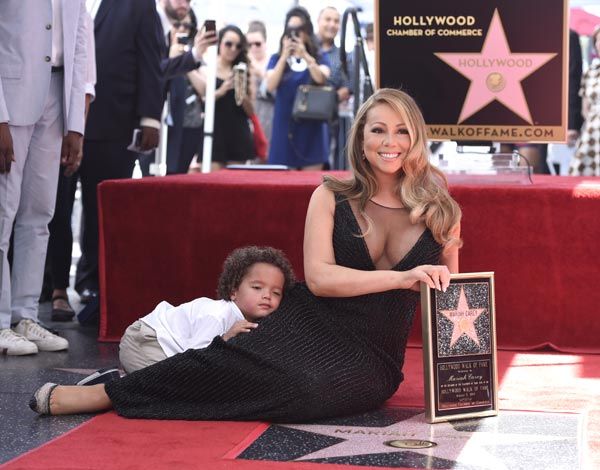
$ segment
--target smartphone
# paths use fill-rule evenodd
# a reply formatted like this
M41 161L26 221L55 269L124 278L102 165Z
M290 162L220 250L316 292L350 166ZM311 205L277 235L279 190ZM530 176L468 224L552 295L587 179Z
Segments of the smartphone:
M154 149L143 151L140 149L142 134L141 129L135 128L132 136L132 140L127 149L133 152L144 154L148 154L153 153Z
M204 28L206 32L216 32L216 24L215 20L205 20L204 24Z
M141 143L141 138L142 136L141 129L137 128L135 128L133 134L132 141L132 145L133 145L138 148L140 147Z

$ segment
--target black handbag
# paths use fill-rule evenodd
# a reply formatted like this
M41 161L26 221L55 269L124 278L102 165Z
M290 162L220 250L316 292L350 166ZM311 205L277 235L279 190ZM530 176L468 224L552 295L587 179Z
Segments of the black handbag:
M332 86L323 86L309 85L305 84L299 86L296 93L292 111L293 120L333 121L337 115L338 103L337 92Z

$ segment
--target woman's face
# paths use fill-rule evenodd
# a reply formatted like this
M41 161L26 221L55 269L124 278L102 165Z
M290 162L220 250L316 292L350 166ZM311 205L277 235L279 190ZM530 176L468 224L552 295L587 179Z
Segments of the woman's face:
M594 37L594 45L597 52L600 53L600 32L598 32Z
M249 53L252 58L259 61L264 59L266 55L266 42L264 38L260 32L251 32L246 34L247 39L249 47Z
M173 26L177 34L184 34L189 36L190 33L192 28L192 21L190 15L186 15L181 21L177 21L173 23Z
M411 141L406 124L402 118L393 108L386 104L381 103L374 106L367 112L365 125L363 129L363 151L374 172L381 174L394 174L402 169L403 162L411 146Z
M306 43L308 36L306 30L305 25L301 17L293 16L289 18L286 27L286 31L293 32L297 34L299 39L303 42Z
M231 63L235 61L240 52L242 46L241 43L241 39L239 35L233 31L228 31L224 33L219 49L219 56L226 61Z

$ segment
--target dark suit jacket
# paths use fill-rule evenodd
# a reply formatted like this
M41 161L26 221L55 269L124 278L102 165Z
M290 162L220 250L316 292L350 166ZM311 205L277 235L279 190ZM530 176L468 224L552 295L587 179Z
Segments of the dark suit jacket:
M200 63L196 62L191 50L177 57L163 59L161 66L166 84L164 89L165 97L169 92L169 111L172 121L169 128L167 163L169 172L175 172L178 167L177 161L180 157L179 153L173 154L173 151L169 152L169 149L180 149L182 140L183 126L187 84L186 73L198 67ZM169 45L163 41L164 46L163 55L168 57L168 53Z
M200 63L196 62L191 51L188 51L179 56L171 58L165 58L162 60L161 67L165 80L169 80L177 76L181 76L194 69L199 67ZM168 48L165 44L163 54L168 57Z
M568 59L569 75L568 98L568 129L580 131L583 123L583 118L581 113L582 109L582 100L579 95L579 91L581 83L582 73L582 55L581 46L579 40L579 35L574 31L570 29L569 46L569 55Z
M141 117L147 117L160 120L163 103L163 91L164 83L161 68L161 52L164 45L161 27L154 0L103 0L95 18L95 35L97 70L96 99L90 107L86 128L86 140L129 140Z

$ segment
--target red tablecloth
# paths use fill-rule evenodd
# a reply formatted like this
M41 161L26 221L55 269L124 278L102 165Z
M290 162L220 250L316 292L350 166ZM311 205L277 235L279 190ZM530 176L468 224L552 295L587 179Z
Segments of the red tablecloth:
M213 174L104 182L99 186L100 236L101 340L117 340L130 323L149 312L161 299L177 304L199 296L214 296L218 277L224 257L235 247L251 244L276 246L288 254L298 276L302 277L302 242L305 212L311 192L320 183L322 174L317 172L222 171ZM600 290L599 286L600 234L600 179L536 176L532 185L491 184L484 180L451 184L451 192L463 209L462 236L465 243L460 256L460 272L495 271L498 345L502 348L528 349L550 344L560 350L600 352ZM410 342L420 342L420 329L417 323Z

